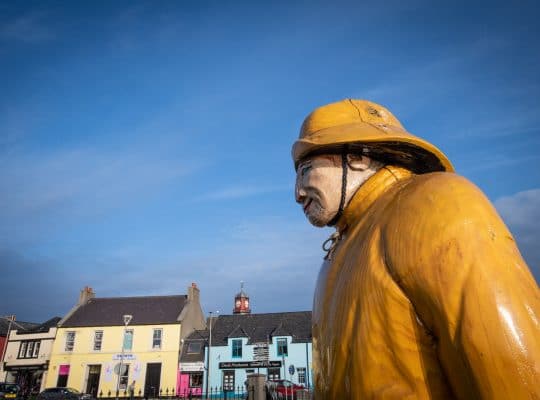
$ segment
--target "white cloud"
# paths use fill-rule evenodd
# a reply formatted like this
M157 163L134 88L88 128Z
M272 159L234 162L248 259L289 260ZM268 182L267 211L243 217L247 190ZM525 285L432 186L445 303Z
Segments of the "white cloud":
M263 194L287 190L292 191L292 189L289 185L253 186L245 185L247 186L232 186L216 190L210 193L204 195L198 198L197 201L203 200L226 200L257 196Z
M495 205L503 218L508 225L516 240L522 254L539 282L540 278L540 248L538 245L540 242L540 226L538 222L540 219L540 189L534 189L520 192L513 195L500 198L495 201Z

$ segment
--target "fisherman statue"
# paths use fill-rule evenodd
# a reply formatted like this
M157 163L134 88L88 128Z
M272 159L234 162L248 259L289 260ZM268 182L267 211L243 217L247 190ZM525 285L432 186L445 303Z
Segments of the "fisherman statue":
M317 227L332 226L336 230L324 244L325 258L318 277L313 308L313 367L316 399L526 399L540 399L540 293L536 282L522 257L510 232L484 194L468 180L456 174L448 158L434 145L408 132L386 108L368 101L348 99L316 109L305 120L292 152L297 175L295 195L309 221Z

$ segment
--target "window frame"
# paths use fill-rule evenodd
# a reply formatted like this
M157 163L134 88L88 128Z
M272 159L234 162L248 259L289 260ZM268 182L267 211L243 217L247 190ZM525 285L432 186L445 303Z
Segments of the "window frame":
M98 330L94 331L93 350L94 351L102 351L103 338L104 332L103 330ZM98 340L98 335L100 336ZM98 345L99 343L99 347Z
M128 385L129 381L129 374L130 364L126 363L122 363L124 369L125 366L125 374L120 375L119 377L119 381L118 386L119 386L119 390L127 390Z
M163 338L163 329L161 328L154 328L152 332L152 350L159 350L162 348ZM156 339L156 333L159 332L159 337L160 338ZM156 340L159 340L159 344L157 346L156 344Z
M123 341L122 346L124 351L132 351L133 347L134 331L133 329L126 329L124 330ZM127 339L130 335L131 337L129 341L127 341ZM129 344L129 347L126 346L126 344Z
M307 368L303 367L298 367L297 369L298 383L301 384L305 385L307 381L306 378L306 376Z
M203 384L203 380L204 376L203 377L203 372L194 372L189 374L189 383L188 381L189 388L202 388ZM193 383L193 377L196 376L200 379L200 383L198 385L194 384Z
M276 341L276 346L277 356L280 357L288 357L288 342L287 338L277 338Z
M68 331L66 332L65 349L64 347L65 352L73 352L74 348L76 335L76 331Z
M187 345L187 354L199 354L201 351L202 347L202 343L200 342L189 342ZM196 349L192 349L195 345Z
M39 339L37 340L25 340L20 342L19 349L17 355L17 359L33 359L39 357L39 352L41 340Z
M243 341L240 339L232 339L231 344L231 354L232 358L242 358L243 350Z

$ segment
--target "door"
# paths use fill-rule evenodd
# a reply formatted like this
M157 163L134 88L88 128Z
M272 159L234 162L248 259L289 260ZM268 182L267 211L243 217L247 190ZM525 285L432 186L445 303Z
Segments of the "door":
M145 385L144 394L146 398L157 398L160 393L160 383L161 367L161 363L148 363L146 370Z
M97 398L98 392L100 375L101 371L101 365L88 365L88 376L86 389L85 393L90 394L95 398Z

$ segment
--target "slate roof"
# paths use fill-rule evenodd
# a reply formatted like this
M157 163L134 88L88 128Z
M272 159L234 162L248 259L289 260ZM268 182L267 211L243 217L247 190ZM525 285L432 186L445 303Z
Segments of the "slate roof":
M11 330L17 330L21 332L31 329L37 326L39 326L39 324L35 323L19 321L16 320L12 322L11 326ZM7 336L7 334L9 327L9 319L1 318L0 319L0 336Z
M300 312L269 313L259 314L244 314L220 315L214 322L212 328L212 346L226 346L228 338L239 337L248 337L248 344L267 342L273 337L278 336L292 336L292 343L303 343L311 341L311 317L312 315L310 311L304 311Z
M205 347L208 337L208 330L195 330L187 337L186 337L184 341L180 358L180 363L193 362L204 362ZM200 343L200 351L197 353L192 353L188 352L190 343Z
M56 327L58 323L61 319L60 317L54 317L50 319L41 324L38 325L32 328L27 331L29 333L39 333L48 332L50 328L55 327Z
M128 314L133 316L130 325L171 324L179 322L179 317L187 301L187 295L172 295L170 296L152 296L130 297L100 298L92 298L85 304L77 308L74 312L62 325L62 327L116 326L124 326L123 315Z

